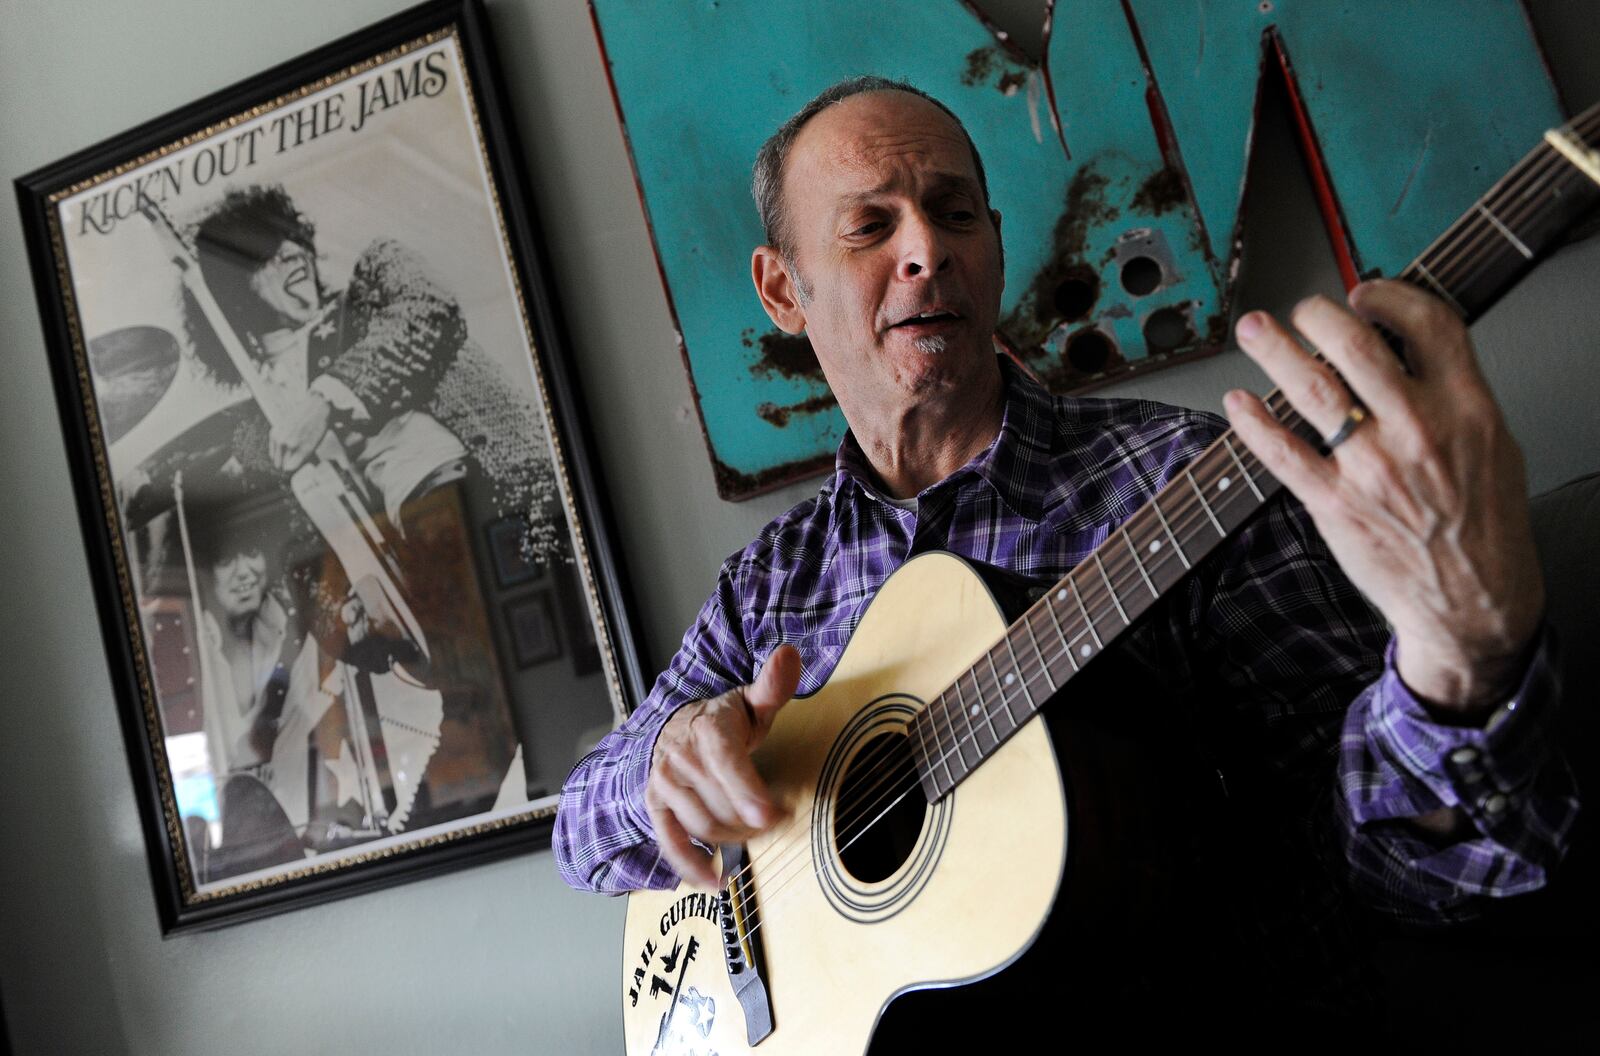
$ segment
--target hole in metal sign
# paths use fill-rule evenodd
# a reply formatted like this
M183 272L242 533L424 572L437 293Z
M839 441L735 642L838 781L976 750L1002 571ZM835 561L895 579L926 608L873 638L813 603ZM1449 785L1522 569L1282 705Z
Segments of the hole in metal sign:
M1121 268L1121 282L1128 293L1134 296L1143 296L1152 292L1160 286L1163 276L1160 264L1149 256L1135 256L1128 260Z
M1114 347L1106 335L1096 329L1085 329L1070 337L1065 348L1066 358L1073 368L1081 373L1090 374L1098 372L1104 368L1113 355Z
M1154 312L1144 321L1143 332L1150 352L1165 352L1190 344L1195 338L1187 316L1180 309L1168 307Z
M1076 268L1066 274L1055 288L1054 297L1056 309L1064 321L1073 321L1084 318L1093 306L1098 296L1098 280L1094 273L1086 268Z

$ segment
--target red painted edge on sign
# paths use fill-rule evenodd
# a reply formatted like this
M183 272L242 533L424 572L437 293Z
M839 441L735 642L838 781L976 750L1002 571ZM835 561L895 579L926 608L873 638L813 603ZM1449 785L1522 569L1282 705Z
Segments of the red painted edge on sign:
M1350 290L1361 281L1354 253L1354 245L1331 182L1325 162L1282 39L1274 27L1266 31L1283 77L1290 109L1295 121L1307 167L1312 178L1313 189L1345 289Z

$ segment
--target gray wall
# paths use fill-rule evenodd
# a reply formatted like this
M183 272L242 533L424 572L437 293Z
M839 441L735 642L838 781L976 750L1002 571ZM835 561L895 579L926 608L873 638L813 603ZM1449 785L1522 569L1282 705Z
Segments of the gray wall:
M5 511L0 563L0 652L6 673L0 767L0 993L19 1053L614 1052L621 1046L616 1007L622 903L564 890L547 854L535 854L210 934L162 941L99 632L17 217L0 204L0 344L8 368L0 394L0 493ZM640 608L649 665L660 667L703 598L718 560L812 484L736 506L717 499L587 14L578 0L493 0L492 13L577 359ZM0 0L0 175L10 178L394 12L405 0L54 0ZM1592 356L1599 240L1562 251L1477 327L1490 376L1528 453L1536 489L1600 465L1600 368ZM1268 128L1255 172L1245 303L1285 311L1303 291L1338 287L1289 139ZM1558 79L1574 105L1600 97L1592 55L1600 42L1588 5L1544 0L1533 11ZM1215 409L1229 386L1260 384L1237 351L1114 390ZM1021 32L1038 0L989 4Z

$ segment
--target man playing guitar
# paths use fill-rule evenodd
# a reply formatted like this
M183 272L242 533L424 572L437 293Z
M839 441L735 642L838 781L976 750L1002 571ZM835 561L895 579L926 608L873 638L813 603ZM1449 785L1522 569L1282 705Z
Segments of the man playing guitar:
M1225 782L1238 758L1250 792L1276 824L1251 832L1269 860L1314 860L1328 889L1405 922L1454 922L1477 916L1489 900L1541 888L1562 856L1578 807L1569 769L1548 740L1558 694L1520 454L1476 365L1464 322L1442 301L1396 281L1362 283L1345 306L1314 296L1295 307L1288 326L1260 311L1239 318L1236 338L1324 440L1324 452L1285 426L1258 398L1236 390L1224 402L1239 440L1291 493L1232 537L1135 632L1123 653L1179 699L1160 720L1190 730ZM746 841L785 820L749 757L792 697L822 684L871 595L906 557L937 548L1032 577L1062 577L1224 431L1216 417L1138 401L1054 398L993 349L1003 283L1000 214L990 207L982 164L963 126L945 107L909 86L864 77L827 90L773 135L757 160L755 191L769 240L752 253L752 277L763 306L779 329L808 337L851 428L822 492L779 517L723 566L715 591L643 705L571 773L554 830L558 865L570 885L609 892L719 882L706 848ZM1305 982L1261 971L1262 984L1293 995ZM1407 367L1393 355L1374 322L1405 339ZM1316 933L1313 905L1296 926ZM1242 894L1249 879L1219 883ZM1308 355L1295 331L1327 358Z

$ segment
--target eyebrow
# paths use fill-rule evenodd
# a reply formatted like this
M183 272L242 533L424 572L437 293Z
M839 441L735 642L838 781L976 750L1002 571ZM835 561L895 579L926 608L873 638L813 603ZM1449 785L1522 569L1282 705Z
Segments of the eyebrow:
M940 193L953 190L964 192L977 197L978 189L976 181L959 173L939 172L934 174L927 188L928 193ZM836 214L845 212L888 194L893 185L893 181L886 181L868 190L846 194L839 199L836 206Z

